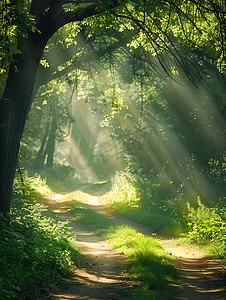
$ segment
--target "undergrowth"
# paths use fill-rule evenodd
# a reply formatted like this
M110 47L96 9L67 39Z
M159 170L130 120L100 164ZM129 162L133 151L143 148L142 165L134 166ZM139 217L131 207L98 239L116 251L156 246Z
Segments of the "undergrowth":
M197 244L206 246L207 250L218 257L225 259L226 257L226 210L225 206L221 207L219 205L215 207L208 207L203 204L198 197L197 202L199 207L195 209L188 204L187 225L188 225L187 238L189 242Z
M165 195L170 187L170 184L158 184L145 178L135 178L129 174L124 172L120 172L115 174L114 178L112 180L112 189L102 197L102 201L112 209L126 217L133 219L138 222L153 227L156 231L161 231L167 226L173 211L173 204Z
M28 172L23 172L23 174L17 174L14 180L13 191L13 192L14 197L22 197L30 200L31 201L34 199L42 199L43 195L50 194L51 194L51 190L47 184L45 179L38 175L32 177L28 176Z
M77 186L83 185L83 182L74 176L75 170L69 166L65 166L60 164L55 163L53 169L50 169L46 168L40 171L39 172L42 177L42 178L46 178L46 182L53 192L61 193L62 192L70 192L74 191Z
M12 202L10 215L0 218L0 231L1 229L0 242L1 246L0 251L0 299L30 299L34 300L42 296L48 296L46 288L57 281L60 277L69 275L72 263L78 262L79 256L79 251L76 242L75 237L71 235L67 222L59 222L49 217L45 216L46 210L44 205L36 202L32 196L36 193L36 188L42 179L38 178L24 180L24 189L23 193L17 180L15 181L14 192L14 198ZM41 189L46 185L43 181Z
M132 181L126 173L122 172L117 172L112 180L112 190L102 197L102 200L106 203L108 203L111 208L118 212L131 208L136 208L140 206L140 192L136 184L136 182Z
M113 186L112 190L103 196L103 201L109 205L113 209L125 216L147 226L151 227L153 231L171 235L178 238L183 237L187 242L205 247L207 251L219 258L226 259L226 215L225 198L212 201L208 200L200 191L196 190L184 191L180 189L176 190L172 182L160 178L158 179L150 177L149 179L140 177L133 176L121 172L116 175L113 181ZM134 191L132 199L136 199L136 201L131 201L129 195L128 189Z

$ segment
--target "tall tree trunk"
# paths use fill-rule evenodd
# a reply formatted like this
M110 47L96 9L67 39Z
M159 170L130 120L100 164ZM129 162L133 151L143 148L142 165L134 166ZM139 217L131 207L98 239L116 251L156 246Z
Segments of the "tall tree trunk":
M27 115L31 104L31 100L37 69L46 44L46 40L40 38L40 34L36 32L31 34L27 39L22 39L21 54L16 57L16 63L11 65L8 76L4 93L0 103L0 182L0 212L6 214L10 209L12 187L16 169L18 153L21 139Z
M43 160L43 157L45 152L45 148L47 140L49 135L50 119L47 122L44 134L42 140L41 146L37 154L36 158L33 163L31 169L33 171L37 171L43 168L44 166L44 164L45 156Z

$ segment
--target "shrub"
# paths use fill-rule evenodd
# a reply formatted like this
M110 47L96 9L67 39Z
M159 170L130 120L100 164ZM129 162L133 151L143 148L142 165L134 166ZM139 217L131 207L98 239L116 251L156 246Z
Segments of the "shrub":
M139 180L139 186L141 191L142 207L160 210L164 211L168 210L172 206L170 200L174 198L175 196L172 182L170 181L163 180L163 181L151 179L143 178Z
M188 213L187 217L188 223L187 223L189 227L187 237L190 242L203 245L207 245L209 250L213 253L220 257L225 258L226 252L226 229L225 208L217 208L219 207L212 208L206 207L201 201L198 196L198 208L193 208L188 204Z
M71 234L67 223L61 222L57 222L53 219L43 216L45 209L44 205L36 203L31 204L29 201L16 197L13 201L10 215L6 218L1 218L1 222L0 226L1 230L0 243L1 243L0 254L0 263L1 267L0 278L0 288L1 292L0 299L36 299L40 290L45 286L54 282L61 276L69 274L72 261L78 260L79 256L78 248L76 244L75 239Z
M24 198L32 200L32 199L36 198L42 198L42 196L51 192L50 188L48 187L46 183L46 179L42 179L40 175L36 175L32 177L28 176L27 172L23 172L21 175L17 173L15 178L14 181L13 192L14 196L24 197Z
M113 180L112 187L111 191L104 195L103 197L103 201L109 204L109 206L115 210L116 211L122 211L131 208L135 208L139 207L140 203L140 192L137 186L136 182L132 181L126 173L122 172L117 172L114 177Z

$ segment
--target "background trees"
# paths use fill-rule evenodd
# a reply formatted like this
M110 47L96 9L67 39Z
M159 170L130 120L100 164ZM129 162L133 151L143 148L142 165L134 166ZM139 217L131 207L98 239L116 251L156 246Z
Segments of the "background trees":
M130 65L143 87L145 83L143 78L155 70L159 75L161 65L166 73L175 75L179 72L194 82L191 64L193 57L186 51L181 51L179 41L193 49L202 48L210 54L220 70L224 72L225 56L225 5L223 1L205 1L201 3L193 0L185 3L181 1L93 1L89 3L82 1L77 2L60 0L48 1L2 1L1 8L1 14L2 22L1 33L4 37L1 44L2 87L4 91L0 105L1 125L0 129L1 139L0 145L1 185L1 202L0 211L9 212L11 189L15 171L19 146L25 123L34 96L39 86L53 78L71 70L76 66L83 68L87 59L92 60L95 55L100 56L105 55L126 42L129 49L134 55ZM51 38L55 39L66 24L71 24L70 30L61 42L59 38L57 46L60 51L67 52L67 59L62 60L60 69L56 61L48 63L53 57L51 43L46 47L47 43ZM113 100L112 111L117 108L118 102ZM79 45L79 35L85 37ZM36 74L40 68L39 75L35 84ZM203 64L203 60L199 60L198 64ZM101 31L102 39L97 32ZM45 48L47 53L42 56ZM128 71L126 77L130 80ZM3 81L7 75L7 82ZM196 71L200 70L195 66ZM143 105L143 99L140 104Z

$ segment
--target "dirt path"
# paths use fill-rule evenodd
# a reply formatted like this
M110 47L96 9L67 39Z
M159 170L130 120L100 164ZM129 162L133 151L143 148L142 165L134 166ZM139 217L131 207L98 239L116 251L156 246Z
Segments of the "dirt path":
M69 220L72 228L72 232L76 235L77 241L83 255L84 255L81 260L79 269L74 268L72 277L69 279L62 279L58 286L58 292L56 292L47 299L53 300L84 299L94 300L99 299L110 299L114 300L121 299L129 299L131 298L126 296L127 290L131 289L133 283L125 279L125 277L122 273L127 267L127 266L123 253L117 253L107 242L103 240L93 232L86 228L83 224L70 214L70 207L64 205L63 201L61 201L63 195L55 194L56 195L48 199L48 203L51 209L57 216L61 220Z
M179 262L178 268L180 277L183 283L182 285L178 286L178 293L175 299L178 300L199 300L226 299L226 293L225 289L226 279L226 265L222 263L218 260L207 256L205 252L195 247L188 247L184 246L179 243L168 238L164 239L163 237L162 245L176 257Z
M75 269L71 279L61 281L59 288L59 292L52 295L51 300L58 299L64 300L69 299L88 299L92 300L99 299L132 299L124 293L129 290L134 283L126 281L122 273L127 267L123 254L116 253L114 249L94 233L89 230L70 214L70 208L63 205L63 195L57 194L48 199L51 207L60 219L69 219L74 232L77 236L77 240L83 254L85 255L81 262L81 269ZM178 268L180 277L182 284L177 286L178 292L174 300L201 300L226 299L225 285L226 281L226 266L218 260L206 256L205 252L195 247L188 247L181 244L169 237L161 237L161 242L164 248L177 258L179 262ZM112 215L100 201L98 196L92 196L83 203L100 213L130 225L146 235L150 235L154 232L149 228L133 221L118 215Z

